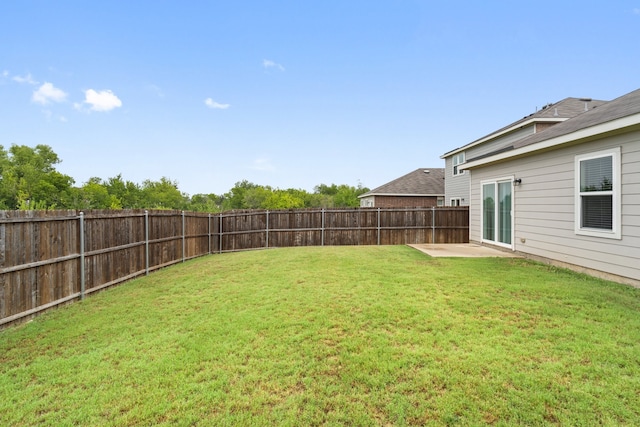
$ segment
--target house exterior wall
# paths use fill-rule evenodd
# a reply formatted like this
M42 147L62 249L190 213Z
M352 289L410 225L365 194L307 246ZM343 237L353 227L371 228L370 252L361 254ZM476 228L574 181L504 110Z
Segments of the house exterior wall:
M640 282L640 130L619 135L602 138L597 140L483 167L474 168L471 172L470 241L480 242L481 238L481 181L509 176L522 179L522 183L514 188L513 194L514 202L514 250L534 257L580 267L590 271L595 270ZM616 239L578 235L575 231L575 156L599 151L616 147L621 147L621 239Z
M374 200L372 205L367 205L363 204L364 198L361 201L361 207L401 208L406 207L432 207L437 205L438 196L371 196Z
M461 199L460 206L465 206L469 205L469 187L470 183L469 174L466 170L463 174L453 176L453 166L452 157L447 157L445 160L445 205L449 207L451 198L457 198Z
M469 205L470 197L470 181L469 172L467 171L460 175L453 175L453 167L452 156L445 157L445 204L450 205L451 198L457 198L461 199L461 205L465 206ZM478 145L465 150L465 157L467 161L487 154L506 147L516 141L532 134L536 131L532 123L531 125L521 128L497 138Z
M496 151L504 148L519 140L524 138L534 133L536 129L533 123L527 126L510 132L492 140L483 143L469 149L466 156L467 161Z
M557 123L550 122L552 123L547 122L543 122L541 123L536 123L535 128L535 132L533 133L538 133L542 131L547 129L556 124Z

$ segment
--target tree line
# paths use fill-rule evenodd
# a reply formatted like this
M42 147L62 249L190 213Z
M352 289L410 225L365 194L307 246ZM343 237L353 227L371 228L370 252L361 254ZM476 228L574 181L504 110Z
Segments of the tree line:
M77 187L73 178L56 170L56 165L62 161L49 145L28 146L22 145L13 145L7 150L0 144L0 210L103 209L172 209L202 212L216 212L238 209L278 209L327 207L359 207L358 196L369 191L367 187L330 184L319 184L310 192L300 189L282 189L252 183L246 180L238 182L226 193L218 195L212 193L189 195L179 190L177 182L165 177L157 181L146 179L141 184L123 179L122 174L106 179L94 177Z

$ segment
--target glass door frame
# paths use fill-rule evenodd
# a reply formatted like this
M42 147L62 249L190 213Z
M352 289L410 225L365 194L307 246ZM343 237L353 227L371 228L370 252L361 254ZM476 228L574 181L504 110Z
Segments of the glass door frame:
M508 248L514 250L515 245L514 214L515 199L514 194L514 176L493 179L483 180L480 183L480 236L481 242ZM510 243L504 243L499 241L500 231L500 214L499 192L500 184L509 183L510 195L510 231L509 237ZM485 196L484 191L485 185L493 185L493 198L494 206L492 214L492 222L488 224L492 227L493 239L485 238Z

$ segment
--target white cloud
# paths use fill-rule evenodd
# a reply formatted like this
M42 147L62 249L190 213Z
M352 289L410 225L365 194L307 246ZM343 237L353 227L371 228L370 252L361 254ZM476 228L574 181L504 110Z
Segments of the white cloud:
M33 79L30 73L29 73L24 76L13 76L12 80L18 83L25 83L33 85L35 85L39 83ZM7 77L9 72L5 71L6 74L3 73L3 76Z
M634 10L633 8L633 13L637 15L640 15L640 8L635 8Z
M264 59L263 62L263 67L266 69L274 68L279 70L281 71L285 71L285 69L282 65L275 62L271 60Z
M53 83L46 82L36 90L34 92L32 96L32 101L42 105L46 105L52 102L61 102L66 99L67 95L64 91L53 86Z
M260 159L255 159L250 167L250 169L269 172L275 171L275 166L270 162L272 161L268 158L258 158Z
M228 109L230 106L230 104L222 104L215 101L211 98L207 98L204 102L206 106L212 109Z
M4 70L2 73L2 77L5 78L7 78L9 76L9 72L8 70Z
M96 91L92 89L85 90L85 99L84 103L90 105L89 109L92 111L105 112L122 106L122 101L110 90ZM82 109L82 104L75 103L73 108Z

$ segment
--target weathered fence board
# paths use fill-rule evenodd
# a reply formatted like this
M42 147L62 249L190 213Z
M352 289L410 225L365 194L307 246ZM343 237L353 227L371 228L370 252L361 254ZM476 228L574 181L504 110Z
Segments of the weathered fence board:
M298 246L344 245L393 245L415 243L468 243L468 208L412 208L312 209L273 211L234 211L217 214L188 213L177 211L146 211L142 210L96 211L0 211L0 327L43 310L160 268L206 254L257 249Z

